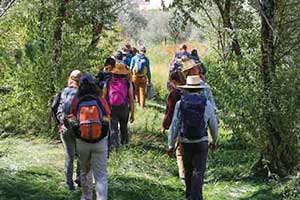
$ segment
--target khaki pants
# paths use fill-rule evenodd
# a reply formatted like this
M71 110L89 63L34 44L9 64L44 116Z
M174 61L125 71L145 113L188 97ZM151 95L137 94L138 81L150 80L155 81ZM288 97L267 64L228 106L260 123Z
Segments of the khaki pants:
M144 108L145 106L146 91L147 83L147 79L146 75L137 75L133 74L132 76L132 80L135 86L135 95L138 102L141 107Z
M185 176L185 172L183 162L182 147L180 142L179 141L178 136L175 143L176 151L176 156L178 168L179 177L182 178L186 177Z
M81 200L93 200L93 174L96 182L96 192L97 200L107 200L108 192L107 164L108 147L107 142L107 138L105 138L96 143L88 143L80 139L76 139L76 142L78 149L79 158L81 166L81 177L82 195Z

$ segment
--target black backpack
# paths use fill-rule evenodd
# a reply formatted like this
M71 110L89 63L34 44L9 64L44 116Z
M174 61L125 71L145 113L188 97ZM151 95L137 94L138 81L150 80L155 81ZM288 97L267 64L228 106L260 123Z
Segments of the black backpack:
M61 97L61 95L62 91L60 91L55 97L51 104L51 117L55 123L56 124L60 124L60 122L57 116L57 111L60 103Z
M205 96L201 94L186 94L182 96L180 104L181 120L180 136L186 138L190 140L196 140L200 139L205 136L207 136L207 133L205 128L205 124L204 117L207 100Z

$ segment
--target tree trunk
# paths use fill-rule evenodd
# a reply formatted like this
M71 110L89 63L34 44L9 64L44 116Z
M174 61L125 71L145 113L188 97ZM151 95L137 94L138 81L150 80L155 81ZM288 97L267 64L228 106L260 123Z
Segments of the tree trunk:
M275 24L275 0L262 0L261 3L261 40L262 62L261 69L263 81L263 90L264 94L263 98L264 108L264 121L266 134L267 144L265 148L262 152L261 159L258 166L265 171L275 173L280 176L284 176L288 174L293 167L292 157L296 155L290 155L288 145L283 144L281 131L277 128L278 126L276 123L276 117L275 113L280 112L280 108L278 104L277 97L273 94L272 89L272 81L275 74L276 67L275 58L274 32Z

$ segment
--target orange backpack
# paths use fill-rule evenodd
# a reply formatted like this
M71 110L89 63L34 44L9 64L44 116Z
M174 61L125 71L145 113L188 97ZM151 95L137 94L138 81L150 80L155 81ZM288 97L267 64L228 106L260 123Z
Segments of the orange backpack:
M80 99L78 104L77 111L77 118L79 122L79 137L83 140L87 142L92 143L97 142L103 138L107 135L105 132L102 132L103 119L104 115L104 110L100 100L99 97L89 96L87 96Z

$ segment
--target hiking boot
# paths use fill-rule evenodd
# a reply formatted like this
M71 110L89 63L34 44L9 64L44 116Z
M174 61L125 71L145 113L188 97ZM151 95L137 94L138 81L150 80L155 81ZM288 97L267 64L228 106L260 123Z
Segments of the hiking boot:
M81 181L78 179L76 179L75 182L80 189L81 186Z

